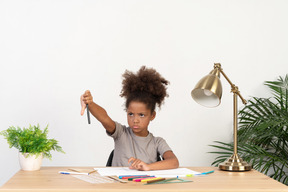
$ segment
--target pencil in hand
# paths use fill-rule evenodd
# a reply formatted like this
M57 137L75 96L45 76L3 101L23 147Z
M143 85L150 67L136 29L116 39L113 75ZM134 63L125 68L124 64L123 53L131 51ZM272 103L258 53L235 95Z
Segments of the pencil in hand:
M91 124L90 118L90 114L88 104L86 104L87 113L88 123L89 124Z

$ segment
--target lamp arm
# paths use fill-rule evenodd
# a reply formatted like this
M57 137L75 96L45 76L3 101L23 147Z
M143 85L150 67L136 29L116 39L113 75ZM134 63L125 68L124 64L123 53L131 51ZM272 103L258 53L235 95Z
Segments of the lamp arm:
M237 135L238 127L238 106L237 102L238 96L240 97L243 103L243 104L247 104L247 102L242 96L239 91L237 86L231 82L227 76L223 71L220 63L215 63L214 66L214 70L219 71L225 78L229 83L231 86L231 92L233 92L233 130L234 150L233 155L224 162L218 165L221 170L230 171L248 171L252 169L252 166L246 162L242 160L242 159L238 154L238 139Z
M242 96L240 93L240 92L237 86L230 81L230 80L224 72L222 68L221 69L221 64L219 63L215 63L214 66L215 69L216 67L225 78L231 86L231 92L232 92L238 95L242 101L242 103L246 105L247 103L247 102Z

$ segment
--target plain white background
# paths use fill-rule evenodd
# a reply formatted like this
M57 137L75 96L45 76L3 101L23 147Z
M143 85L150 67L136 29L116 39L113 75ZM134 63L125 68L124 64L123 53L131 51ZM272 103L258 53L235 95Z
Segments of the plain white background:
M120 96L122 75L126 69L136 72L142 65L154 68L170 81L168 91L170 96L161 109L157 111L157 117L150 125L149 129L154 135L164 137L179 159L181 166L210 166L216 156L208 153L216 149L209 146L215 141L232 141L232 97L229 84L222 77L223 93L221 106L211 109L200 106L191 98L190 93L199 79L211 71L215 62L220 62L224 71L234 84L238 86L244 98L249 99L253 96L262 97L271 97L270 91L262 84L267 80L275 80L280 76L286 75L288 68L287 52L288 48L288 1L284 0L149 0L55 0L48 1L27 0L0 0L0 103L1 108L0 132L11 126L27 127L38 124L43 128L49 124L49 137L57 139L67 154L52 152L53 157L52 161L45 159L42 166L104 166L110 152L113 148L113 140L107 136L104 130L96 120L92 119L92 124L88 125L86 116L80 116L80 95L87 89L91 90L95 101L106 109L113 120L126 124L126 116L123 105L124 101ZM5 139L0 137L0 186L20 169L18 161L18 152L15 148L10 149ZM244 107L239 99L239 108Z

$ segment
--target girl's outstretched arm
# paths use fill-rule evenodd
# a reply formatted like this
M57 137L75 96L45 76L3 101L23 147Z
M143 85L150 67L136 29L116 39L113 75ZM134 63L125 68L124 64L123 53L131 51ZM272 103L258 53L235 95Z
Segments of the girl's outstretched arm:
M88 90L82 95L81 96L80 100L81 104L81 115L83 115L85 111L86 105L87 103L91 113L104 127L108 133L113 134L115 131L116 127L115 123L108 115L105 109L93 102L93 98L89 90Z

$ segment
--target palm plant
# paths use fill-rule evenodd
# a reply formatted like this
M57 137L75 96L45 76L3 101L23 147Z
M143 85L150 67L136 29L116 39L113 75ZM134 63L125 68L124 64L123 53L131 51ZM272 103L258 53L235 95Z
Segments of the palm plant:
M243 109L239 111L238 147L238 153L245 161L250 162L253 166L253 168L267 175L276 180L288 185L288 106L288 74L283 79L281 76L275 81L265 81L264 85L268 86L274 96L270 98L261 98L253 97L249 100L247 105ZM212 152L219 155L212 164L213 165L217 166L233 154L233 143L228 143L217 141L214 142L217 143L211 146L221 150Z

